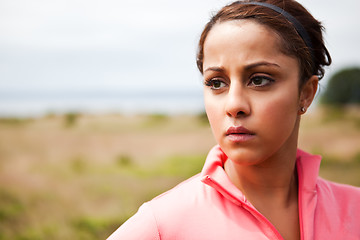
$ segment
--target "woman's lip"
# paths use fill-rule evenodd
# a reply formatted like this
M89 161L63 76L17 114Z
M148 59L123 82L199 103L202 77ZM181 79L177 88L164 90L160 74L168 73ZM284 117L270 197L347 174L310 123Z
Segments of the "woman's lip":
M255 134L249 130L244 127L240 126L232 126L234 127L230 127L226 132L226 138L232 142L239 143L243 143L248 141L255 137Z
M227 129L229 130L226 131L226 135L234 135L232 134L239 135L241 134L246 135L254 135L254 133L242 126L233 126Z

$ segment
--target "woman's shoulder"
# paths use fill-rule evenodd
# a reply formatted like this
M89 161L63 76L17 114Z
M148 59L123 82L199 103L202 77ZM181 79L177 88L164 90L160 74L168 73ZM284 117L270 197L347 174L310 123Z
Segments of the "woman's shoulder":
M318 179L318 189L324 191L328 193L351 195L354 195L360 197L360 187L350 185L346 184L339 183L327 180L320 177Z
M198 174L180 183L174 187L167 191L157 196L148 202L147 204L153 208L153 210L158 212L160 210L166 209L166 211L170 211L171 209L176 210L193 207L193 204L196 202L202 201L204 198L203 194L208 190L206 190L207 186L201 182L201 174Z
M317 183L317 194L320 201L324 201L328 206L331 202L335 205L338 206L342 209L346 207L351 207L354 211L354 206L360 214L360 205L358 205L360 198L360 188L355 186L339 183L333 182L319 177Z
M189 210L193 208L194 199L198 198L197 195L198 190L201 186L200 176L198 174L180 183L176 186L140 206L136 214L129 219L112 234L107 240L118 239L160 239L160 229L177 229L178 224L184 223L184 218L188 218L187 214L192 213Z
M359 203L360 199L360 188L358 187L337 183L319 178L317 185L316 213L315 217L318 225L329 226L327 229L331 229L330 233L334 236L340 232L342 235L342 239L349 239L348 236L360 236L358 219L360 218L360 207ZM319 228L318 232L325 234L320 227Z

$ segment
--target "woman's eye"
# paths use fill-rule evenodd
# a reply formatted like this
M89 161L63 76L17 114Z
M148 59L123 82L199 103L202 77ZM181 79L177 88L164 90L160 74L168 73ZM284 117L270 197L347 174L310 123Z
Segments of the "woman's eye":
M272 83L273 82L275 81L270 78L263 76L256 76L250 79L249 87L250 86L259 87L266 86Z
M224 81L214 79L212 80L210 80L205 83L205 85L211 87L211 89L216 90L220 89L224 87L226 87L226 83L222 82Z

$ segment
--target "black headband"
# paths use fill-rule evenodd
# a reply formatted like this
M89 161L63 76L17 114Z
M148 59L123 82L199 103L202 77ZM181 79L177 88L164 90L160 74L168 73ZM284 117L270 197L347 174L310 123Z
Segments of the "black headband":
M239 1L237 2L242 4L249 5L257 5L269 8L284 16L288 21L292 23L297 32L303 40L308 48L310 52L313 61L314 63L314 54L311 40L307 32L301 23L294 17L283 9L274 5L268 3L262 2L245 2Z

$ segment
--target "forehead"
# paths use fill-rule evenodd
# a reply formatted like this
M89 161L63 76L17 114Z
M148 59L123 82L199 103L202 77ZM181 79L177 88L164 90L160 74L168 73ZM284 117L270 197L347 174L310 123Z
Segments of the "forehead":
M204 50L211 50L211 48L217 48L221 47L220 51L221 50L225 50L228 48L232 48L236 47L243 48L245 47L250 50L261 50L258 48L263 46L265 47L260 49L263 51L271 51L272 53L275 51L280 51L280 45L281 41L279 37L276 32L267 27L256 22L252 20L236 20L234 21L228 21L215 24L211 31L209 33L205 41L204 46Z
M210 64L220 64L213 61L225 61L226 58L231 62L238 62L238 60L245 61L268 61L272 62L281 61L279 62L287 61L294 58L285 54L284 53L281 48L282 42L280 36L272 29L253 20L237 20L233 21L229 21L217 23L213 26L206 39L204 45L204 65Z

